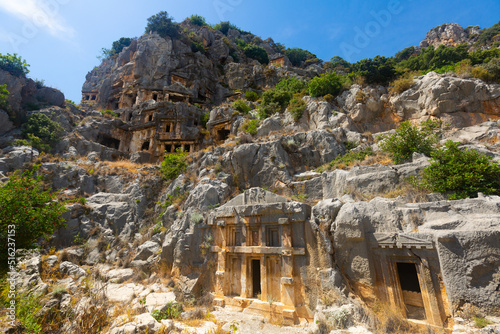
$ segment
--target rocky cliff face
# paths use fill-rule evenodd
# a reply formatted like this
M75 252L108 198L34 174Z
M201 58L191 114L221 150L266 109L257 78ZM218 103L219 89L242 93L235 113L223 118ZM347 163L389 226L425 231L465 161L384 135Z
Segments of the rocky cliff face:
M436 48L440 45L451 46L456 46L465 43L470 46L474 44L482 30L478 26L474 27L468 27L465 29L457 23L447 23L440 26L434 28L429 31L426 36L425 39L420 42L420 47L425 48L432 45Z
M282 78L289 76L297 76L312 77L323 70L317 66L307 70L295 68L266 68L257 61L245 56L241 48L236 44L237 40L247 43L251 42L265 49L270 56L279 52L271 38L264 41L251 34L243 34L230 28L227 36L216 30L206 27L193 26L187 21L183 23L184 30L179 38L161 37L155 33L142 36L133 42L118 55L103 60L102 64L88 73L82 89L83 101L89 101L84 97L95 96L95 100L91 100L97 107L109 109L128 108L145 101L144 92L170 90L173 83L179 82L186 88L193 102L204 104L219 103L233 94L233 90L255 87L272 87ZM202 50L192 50L193 41L203 46Z

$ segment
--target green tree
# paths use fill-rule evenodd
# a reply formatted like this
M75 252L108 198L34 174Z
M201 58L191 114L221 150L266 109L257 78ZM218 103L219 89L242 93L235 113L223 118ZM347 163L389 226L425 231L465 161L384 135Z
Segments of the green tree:
M24 60L19 56L16 53L12 54L8 53L4 55L0 53L0 69L4 70L10 73L15 76L26 76L29 72L28 65L25 60Z
M435 126L431 125L434 123L425 123L423 127L420 129L407 121L401 123L393 134L382 136L378 138L383 140L380 145L380 148L391 155L395 163L398 164L411 160L413 153L415 152L424 154L428 156L433 152L438 141L437 135L433 130Z
M4 109L7 108L8 104L9 91L7 90L7 86L5 83L4 85L0 85L0 109Z
M147 25L145 31L147 33L152 32L156 32L162 37L170 37L174 38L178 36L178 24L174 23L172 19L166 11L162 11L155 15L154 15L147 19Z
M50 119L47 115L40 113L33 113L28 119L28 120L23 126L22 132L24 137L30 141L32 146L41 151L47 151L59 141L64 131L60 124Z
M313 59L318 57L316 55L306 50L298 48L290 48L292 49L287 49L284 53L289 59L293 66L299 66L304 62L309 59Z
M187 156L186 152L181 151L181 149L177 149L177 152L173 154L167 154L165 155L160 167L160 170L163 176L167 180L172 180L176 178L181 174L187 170L188 165L186 161Z
M341 78L336 73L330 72L332 73L326 73L318 77L313 78L308 85L308 91L309 95L315 97L324 96L328 94L337 95L341 90L342 86L342 82Z
M297 98L293 98L290 102L287 110L289 111L292 117L295 122L298 122L302 116L306 108L306 105L304 101L300 98L296 97Z
M306 81L295 78L286 78L288 79L283 79L279 81L275 88L279 90L285 91L290 93L293 94L299 93L306 90L308 86L307 82Z
M8 181L0 187L0 215L1 255L5 260L7 253L8 240L9 234L15 241L15 248L20 249L31 249L36 247L37 241L41 238L47 238L57 229L63 226L64 222L61 214L67 210L62 203L55 200L56 194L50 191L44 189L41 175L35 176L38 165L32 170L21 173L17 172L11 175ZM3 265L6 261L1 262Z
M267 53L265 49L259 46L252 44L248 44L244 49L244 54L248 57L254 59L258 61L262 64L268 64L269 62L269 58Z
M192 24L200 26L207 26L206 20L205 17L203 17L199 15L191 15L189 19Z
M251 109L251 107L246 103L243 100L239 99L233 103L232 107L241 113L244 114L248 113Z
M432 153L433 162L425 169L423 174L424 182L431 189L437 192L450 193L450 199L457 199L471 197L477 197L477 193L481 192L487 195L500 195L500 166L494 161L492 157L487 156L475 150L459 149L459 143L450 140L445 143L445 147L437 150Z
M262 105L265 106L269 105L273 103L277 103L281 109L285 109L289 102L292 97L291 93L285 90L273 89L272 89L263 93L262 98Z
M130 46L132 42L133 39L132 38L122 37L118 40L113 42L111 51L112 49L113 54L118 54L126 47Z

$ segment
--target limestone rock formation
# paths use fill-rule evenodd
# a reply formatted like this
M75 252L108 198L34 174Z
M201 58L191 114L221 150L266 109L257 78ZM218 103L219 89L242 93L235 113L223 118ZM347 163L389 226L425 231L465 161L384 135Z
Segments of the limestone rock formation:
M481 32L481 30L478 26L474 27L468 27L465 29L457 23L446 23L430 30L427 34L425 39L420 42L420 47L425 48L432 45L436 48L440 45L451 46L456 46L465 43L471 46L475 41Z

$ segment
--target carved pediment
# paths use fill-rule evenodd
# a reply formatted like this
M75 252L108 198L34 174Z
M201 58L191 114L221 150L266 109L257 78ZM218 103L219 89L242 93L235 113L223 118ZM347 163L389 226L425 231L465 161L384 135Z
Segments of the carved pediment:
M375 242L376 246L383 248L403 248L432 249L434 248L434 244L431 236L426 234L412 233L374 233Z
M244 193L237 196L223 206L253 205L256 204L266 204L287 202L286 198L275 194L265 190L261 188L256 187L246 190Z

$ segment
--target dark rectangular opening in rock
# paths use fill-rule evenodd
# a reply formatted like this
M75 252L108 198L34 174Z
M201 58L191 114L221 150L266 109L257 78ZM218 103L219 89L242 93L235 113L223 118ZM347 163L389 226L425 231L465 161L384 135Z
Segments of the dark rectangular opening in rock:
M96 99L96 95L92 95L91 98L92 101L95 101Z
M406 263L398 262L396 265L400 284L402 291L402 295L406 313L409 319L425 320L426 318L423 300L416 265L413 263Z
M100 133L97 137L97 142L101 144L102 145L115 149L119 149L120 144L120 140L113 138L112 137L102 133Z
M278 247L280 246L279 233L279 228L277 227L268 227L266 230L266 232L267 246L272 247Z
M251 260L252 266L251 264L252 274L252 297L254 298L258 298L261 293L261 277L260 264L260 260Z
M153 94L153 95L152 99L156 101L158 100L158 95L157 94Z
M170 124L166 124L165 127L165 132L169 133L170 131L171 133L171 125Z
M149 141L145 141L147 142L144 142L141 148L142 151L146 151L149 150L150 146L150 142Z
M229 130L222 129L217 131L217 136L219 141L226 141L224 140L228 139L230 132L230 130Z

